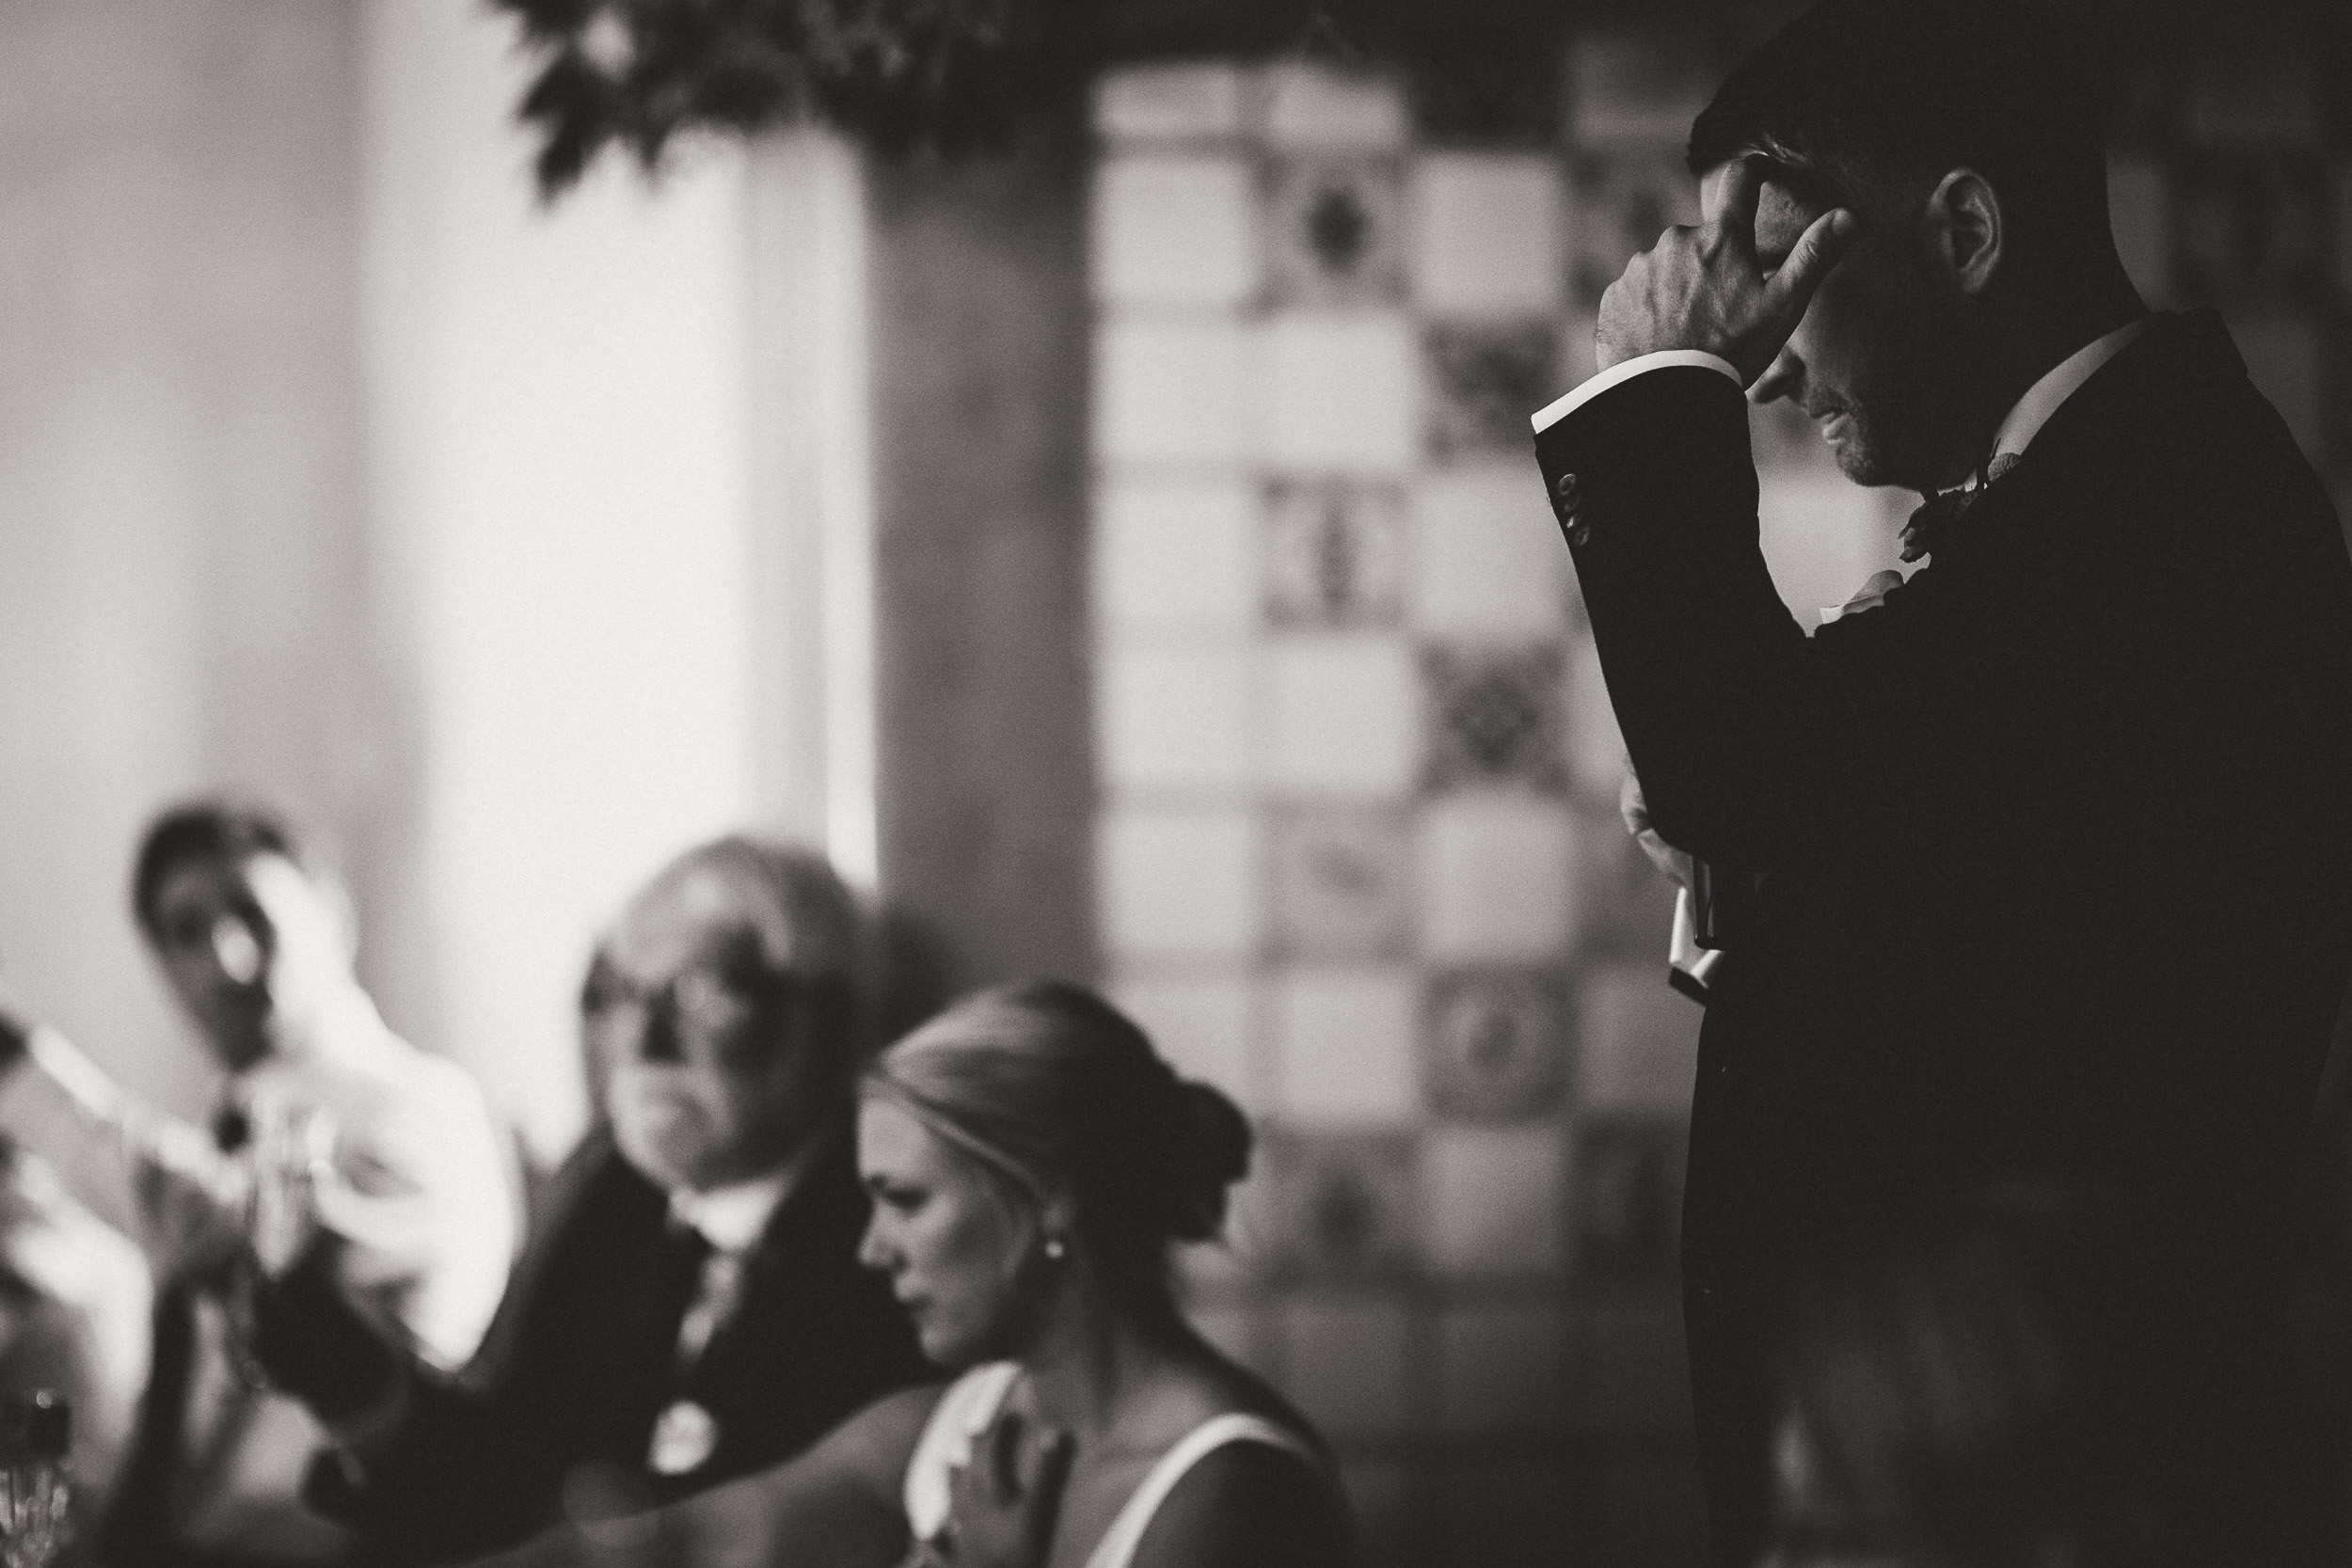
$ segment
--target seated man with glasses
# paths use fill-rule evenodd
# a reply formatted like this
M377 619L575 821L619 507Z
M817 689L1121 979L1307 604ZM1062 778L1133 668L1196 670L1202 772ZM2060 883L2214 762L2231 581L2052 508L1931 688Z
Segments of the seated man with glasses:
M452 1369L471 1358L501 1298L520 1228L511 1146L469 1075L396 1037L354 977L355 930L341 889L285 819L254 803L205 800L167 810L146 832L132 875L132 912L171 990L224 1076L209 1130L174 1119L138 1101L57 1032L0 993L0 1135L55 1169L73 1195L141 1246L157 1282L153 1370L109 1530L108 1555L125 1560L196 1557L318 1562L341 1558L352 1544L346 1532L301 1506L298 1489L323 1433L298 1402L263 1392L238 1354L232 1278L272 1170L294 1148L331 1192L317 1214L317 1266L365 1303L409 1354ZM75 1410L76 1429L117 1426L116 1411Z
M882 1281L855 1259L867 1207L856 1180L848 1124L860 1040L854 904L818 857L731 836L687 852L633 898L598 947L582 996L582 1026L596 1124L559 1173L478 1360L456 1378L394 1350L308 1258L258 1295L255 1349L273 1378L304 1395L342 1441L313 1471L310 1496L393 1560L435 1560L486 1552L560 1520L596 1527L787 1458L879 1394L927 1373L907 1322Z

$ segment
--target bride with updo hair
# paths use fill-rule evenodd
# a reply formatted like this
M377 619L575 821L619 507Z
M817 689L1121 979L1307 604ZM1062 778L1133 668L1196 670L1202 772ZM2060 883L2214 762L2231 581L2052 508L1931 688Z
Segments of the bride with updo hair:
M1176 1075L1136 1024L1094 992L1070 983L1033 982L974 993L881 1053L861 1082L857 1161L874 1206L860 1259L887 1275L928 1355L955 1379L882 1397L792 1462L645 1515L580 1526L508 1554L507 1563L759 1563L818 1568L1342 1568L1355 1559L1353 1529L1327 1449L1309 1423L1260 1380L1210 1347L1184 1321L1172 1295L1169 1246L1219 1233L1229 1187L1247 1171L1251 1133L1223 1093Z

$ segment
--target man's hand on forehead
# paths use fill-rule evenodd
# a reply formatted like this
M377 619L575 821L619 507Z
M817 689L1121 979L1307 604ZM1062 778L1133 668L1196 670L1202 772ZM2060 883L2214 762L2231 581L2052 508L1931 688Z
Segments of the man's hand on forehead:
M1813 216L1786 245L1785 256L1774 254L1804 214L1785 187L1774 184L1761 236L1767 247L1759 254L1758 216L1770 166L1758 158L1740 158L1710 170L1702 182L1702 224L1669 229L1649 251L1637 255L1602 297L1596 337L1597 361L1601 369L1645 354L1671 349L1697 349L1715 354L1732 365L1745 387L1761 376L1800 322L1816 288L1835 264L1853 232L1855 218L1840 208Z

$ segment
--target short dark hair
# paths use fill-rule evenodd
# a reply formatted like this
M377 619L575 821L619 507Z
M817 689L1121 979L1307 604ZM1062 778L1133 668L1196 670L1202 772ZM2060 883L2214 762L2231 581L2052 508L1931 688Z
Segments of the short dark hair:
M159 934L156 903L166 879L181 865L197 861L239 862L256 855L274 853L315 874L307 841L284 813L260 802L223 796L201 799L174 805L158 816L145 832L135 863L131 890L134 915L142 931L151 940Z
M1782 28L1732 72L1693 123L1686 153L1691 171L1699 175L1742 153L1759 151L1777 165L1786 182L1809 202L1850 207L1864 216L1891 216L1951 168L1969 166L1992 182L2018 242L2062 265L2108 234L2105 142L2113 87L2085 21L2032 0L1822 0Z

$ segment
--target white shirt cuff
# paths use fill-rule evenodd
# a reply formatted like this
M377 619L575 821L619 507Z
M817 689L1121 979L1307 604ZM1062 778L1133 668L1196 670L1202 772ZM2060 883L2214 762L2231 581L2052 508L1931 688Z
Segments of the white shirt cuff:
M1531 417L1534 430L1540 434L1600 393L1648 371L1674 366L1694 366L1715 369L1738 385L1743 385L1735 368L1724 358L1706 351L1687 349L1659 351L1628 359L1587 379L1571 391Z

